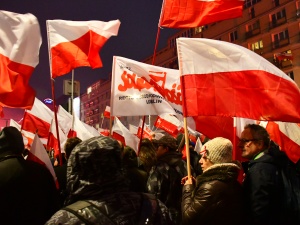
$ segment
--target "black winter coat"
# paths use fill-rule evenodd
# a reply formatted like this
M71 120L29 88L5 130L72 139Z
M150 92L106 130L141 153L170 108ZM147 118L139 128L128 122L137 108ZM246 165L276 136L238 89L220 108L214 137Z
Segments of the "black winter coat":
M245 169L245 178L243 184L245 203L246 212L246 216L245 221L252 225L284 225L280 221L281 216L280 209L280 186L277 166L274 158L268 154L264 154L263 156L256 160L252 160L247 163L249 164L243 163L244 171Z
M38 225L44 224L59 207L58 200L58 195L52 175L47 168L37 163L31 161L27 161L20 155L2 155L0 159L0 223L4 225L19 225L23 224Z
M196 178L196 186L192 185L184 185L182 195L182 223L191 225L195 224L202 225L240 225L243 215L242 210L243 206L242 199L242 188L237 179L240 168L236 164L230 163L226 163L222 164L215 164L209 168Z

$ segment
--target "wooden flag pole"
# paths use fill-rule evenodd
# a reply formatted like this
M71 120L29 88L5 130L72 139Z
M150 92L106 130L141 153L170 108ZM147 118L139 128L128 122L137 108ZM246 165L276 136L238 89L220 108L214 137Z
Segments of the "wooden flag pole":
M186 153L187 165L187 169L188 179L191 178L190 158L189 145L189 138L187 125L187 121L186 117L183 118L184 124L184 131L185 131L184 133L185 137Z

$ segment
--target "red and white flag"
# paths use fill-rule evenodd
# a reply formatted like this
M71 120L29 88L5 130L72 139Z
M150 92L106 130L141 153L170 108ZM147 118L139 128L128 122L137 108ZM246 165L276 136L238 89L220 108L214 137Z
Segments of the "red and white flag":
M30 150L26 159L27 160L33 161L45 166L50 172L52 175L58 189L58 183L56 175L49 157L47 153L45 148L44 148L43 144L37 134L34 137L32 145Z
M176 137L179 132L179 128L181 127L181 123L174 115L170 114L162 114L158 116L154 124L154 126L161 129L165 131L171 135L175 137Z
M175 114L182 117L182 106L181 89L179 71L151 65L120 57L115 56L113 61L112 82L112 96L111 115L116 116L128 116L151 115L159 115L165 113Z
M62 153L63 151L64 153L64 146L66 142L67 138L66 134L63 131L60 127L61 126L58 126L59 132L59 143L58 141L55 121L56 120L52 119L49 132L47 144L47 147L54 149L54 155L57 156L60 154L60 149ZM59 145L60 143L60 147Z
M78 21L56 20L47 20L48 40L51 71L51 76L54 78L67 74L74 68L86 66L93 68L98 68L102 67L102 62L99 53L100 50L111 36L116 36L121 22L117 20L107 22L99 21Z
M154 132L153 134L153 132L150 128L145 122L144 125L143 134L142 131L143 121L141 118L140 121L137 133L136 133L139 138L142 136L142 138L149 138L147 139L152 140Z
M27 110L25 111L22 123L21 130L24 130L30 132L34 134L36 133L42 138L47 139L49 135L50 126L54 113L42 102L38 99L36 97L33 106L31 110Z
M300 156L300 129L299 125L295 123L279 122L267 121L269 122L260 122L260 125L266 128L270 136L270 139L277 143L280 147L282 151L284 151L289 158L289 159L295 163L299 162Z
M139 144L139 138L135 135L131 133L130 132L122 123L117 117L115 117L114 122L114 124L112 128L112 137L117 140L121 141L124 145L124 146L128 146L135 150L137 153Z
M106 106L105 110L103 114L104 117L110 119L110 106Z
M33 15L28 13L26 14L19 14L0 10L0 72L0 112L2 107L2 106L16 108L30 109L34 103L35 93L34 89L29 85L29 81L32 74L39 61L39 50L42 42L39 24L37 18Z
M296 122L300 122L300 91L298 86L290 77L267 60L255 53L241 46L222 41L202 38L177 38L177 46L182 88L183 104L183 111L185 116L208 116L237 117L248 118L256 120Z
M220 21L234 18L241 17L243 8L244 0L164 0L163 2L159 24L160 27L179 28L192 28L201 26Z

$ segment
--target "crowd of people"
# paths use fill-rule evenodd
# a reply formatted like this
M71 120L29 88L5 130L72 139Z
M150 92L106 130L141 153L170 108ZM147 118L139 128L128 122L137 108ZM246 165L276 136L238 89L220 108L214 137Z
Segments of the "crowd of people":
M182 136L177 139L167 134L157 140L142 139L138 152L110 137L102 136L94 137L83 141L78 138L69 138L64 146L63 163L53 163L59 186L58 190L50 172L45 166L25 159L24 155L25 150L22 135L15 127L5 127L0 132L0 223L4 225L78 224L129 225L151 224L182 225L194 224L217 225L296 225L298 221L287 220L280 199L280 180L276 161L269 152L270 148L270 137L264 127L254 124L244 126L238 145L241 155L246 161L240 162L232 158L233 145L229 139L218 137L206 141L203 145L199 154L194 150L191 144L189 149L191 160L190 166L183 155ZM188 175L188 165L192 174ZM238 178L244 175L242 181Z

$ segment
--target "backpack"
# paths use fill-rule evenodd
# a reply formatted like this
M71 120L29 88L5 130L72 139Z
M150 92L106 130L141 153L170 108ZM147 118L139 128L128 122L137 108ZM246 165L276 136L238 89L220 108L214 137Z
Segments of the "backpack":
M271 141L269 150L269 154L274 157L276 161L278 166L278 170L281 192L280 201L281 201L283 216L283 221L285 221L285 224L294 225L300 225L300 159L296 164L291 161L286 155L283 151L280 151L279 146L275 142Z
M95 212L97 216L101 216L104 217L107 224L116 225L116 223L106 214L105 210L102 209L94 204L90 201L86 200L81 200L74 203L63 208L63 210L70 212L87 225L92 225L93 223L87 218L91 217L86 215L85 216L80 213L83 209L88 208L90 209L87 211L93 211ZM136 224L139 225L145 224L145 221L147 221L147 224L154 224L155 222L155 218L157 215L159 204L155 196L147 193L141 193L141 209L137 219L138 219Z

